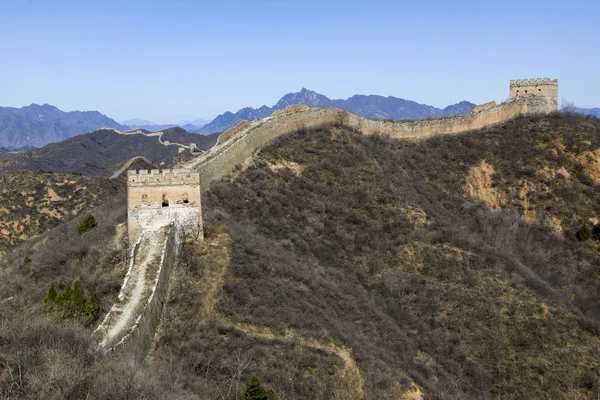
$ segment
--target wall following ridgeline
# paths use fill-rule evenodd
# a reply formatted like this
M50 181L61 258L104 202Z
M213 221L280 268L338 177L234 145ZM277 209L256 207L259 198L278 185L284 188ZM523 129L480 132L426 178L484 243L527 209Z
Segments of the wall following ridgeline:
M477 113L488 110L496 106L498 104L494 101L490 101L492 102L488 102L481 105L476 106L472 111L472 113Z
M288 111L284 110L264 119L250 122L245 121L223 134L224 139L211 149L186 164L186 168L190 168L199 172L203 190L213 181L217 180L231 171L236 165L241 164L257 150L276 137L292 132L304 127L311 127L343 121L345 125L355 128L366 134L375 134L394 138L417 139L446 134L455 134L481 128L506 121L521 115L547 113L557 111L557 103L553 97L530 96L526 97L516 97L497 105L493 102L487 103L477 108L471 114L436 119L391 121L371 120L333 108L317 108L297 107ZM342 111L345 115L341 116Z
M521 115L547 113L557 110L557 81L543 80L532 80L511 81L509 101L496 105L494 101L477 107L470 114L439 119L390 121L371 120L335 108L309 108L305 106L294 106L276 112L268 118L249 122L245 121L221 135L216 146L186 164L184 169L176 170L128 171L128 226L131 243L136 243L132 251L133 258L130 270L136 266L134 262L142 251L138 245L146 236L139 235L157 235L167 229L155 283L146 304L134 321L133 326L112 349L128 352L140 357L145 357L160 321L167 295L169 278L177 257L178 235L186 225L202 228L200 182L205 189L211 182L221 178L274 138L300 129L333 123L341 123L367 134L383 135L393 138L418 139L438 135L464 132L503 122ZM107 331L108 327L103 324L97 330L99 334ZM153 254L146 249L146 256Z
M153 338L161 320L162 315L167 296L169 279L177 257L177 235L179 230L173 224L163 229L168 229L162 250L159 268L155 282L150 295L141 313L137 315L133 326L127 334L121 338L119 342L107 350L114 351L124 352L140 359L144 359L150 348Z

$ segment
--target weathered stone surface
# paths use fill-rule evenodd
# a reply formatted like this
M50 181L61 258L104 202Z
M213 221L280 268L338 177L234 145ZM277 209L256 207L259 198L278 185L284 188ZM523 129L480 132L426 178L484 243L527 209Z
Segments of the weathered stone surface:
M510 88L509 99L535 96L538 97L540 96L548 98L552 103L558 104L558 79L553 80L548 78L540 78L536 79L510 80Z
M472 113L477 113L488 110L496 106L498 104L494 101L490 101L492 102L488 102L481 105L476 106L472 111Z
M136 171L130 170L128 174L128 231L130 243L135 243L143 231L148 229L155 230L159 227L175 222L184 230L189 228L202 233L201 201L200 190L200 177L197 171L182 169L174 169L172 170L144 170Z

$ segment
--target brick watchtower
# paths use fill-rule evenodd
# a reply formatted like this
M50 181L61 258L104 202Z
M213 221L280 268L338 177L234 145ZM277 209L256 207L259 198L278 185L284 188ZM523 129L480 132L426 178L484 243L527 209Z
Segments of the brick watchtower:
M200 178L198 172L189 169L155 170L129 170L127 183L128 199L128 232L130 244L134 244L145 229L153 230L174 221L184 227L200 231L202 237L202 218L201 209Z

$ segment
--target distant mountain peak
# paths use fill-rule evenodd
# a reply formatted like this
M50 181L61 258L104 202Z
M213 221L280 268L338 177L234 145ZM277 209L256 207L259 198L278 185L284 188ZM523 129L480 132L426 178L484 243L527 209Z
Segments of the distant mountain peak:
M40 147L48 143L61 141L76 135L92 132L102 127L107 127L119 129L123 129L124 127L106 116L96 111L81 112L81 111L64 112L54 106L47 104L40 105L33 103L22 108L0 107L0 146L11 148Z
M272 107L263 106L257 109L246 107L239 110L235 113L228 111L218 116L196 132L205 134L225 131L241 121L267 117L277 110L286 108L292 105L299 104L315 107L334 107L341 108L362 116L375 119L414 119L463 114L469 113L476 105L466 101L440 109L427 105L391 96L365 95L356 94L345 100L333 100L303 86L299 92L293 92L285 95Z

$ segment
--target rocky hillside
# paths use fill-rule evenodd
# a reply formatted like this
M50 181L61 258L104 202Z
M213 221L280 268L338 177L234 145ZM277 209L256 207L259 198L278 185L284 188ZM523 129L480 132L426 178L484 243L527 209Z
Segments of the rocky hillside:
M87 175L100 174L108 168L137 156L142 156L157 164L168 163L170 159L178 155L178 146L165 146L159 142L158 137L149 137L142 135L121 135L113 130L100 130L89 134L80 135L58 143L51 143L42 148L15 154L0 153L0 175L7 171L21 170L38 171L49 171L65 173L77 172ZM164 131L163 140L183 144L196 143L199 149L207 149L213 146L216 141L218 135L210 135L206 136L191 134L180 128L172 128Z
M415 142L388 140L333 127L286 136L262 151L254 166L215 186L203 204L208 215L207 243L191 251L174 288L170 316L176 322L165 329L154 357L157 362L173 357L208 374L201 381L188 374L187 386L196 393L226 387L232 381L226 372L241 359L246 361L245 378L256 373L287 398L352 398L395 399L423 392L427 398L590 398L599 390L600 308L597 241L578 241L576 231L581 221L596 222L600 188L595 181L600 120L560 115L524 118L478 132Z
M27 172L10 172L0 177L0 256L19 243L34 237L67 220L71 219L85 212L124 191L124 182L66 174L35 173Z
M61 141L73 136L95 131L103 127L121 129L127 129L115 121L96 111L82 111L64 112L53 106L46 104L42 105L32 104L23 108L0 107L0 146L15 149L27 147L40 147L48 143Z
M362 95L356 95L346 99L330 99L325 96L302 87L301 92L285 94L273 107L263 106L257 109L246 107L235 113L227 112L220 115L197 131L199 133L205 133L222 132L234 126L243 120L252 120L267 117L277 110L284 109L292 105L299 104L315 107L332 107L344 109L360 116L375 119L417 119L467 114L474 108L475 104L464 101L442 109L391 96L386 97L372 95L368 96Z
M542 117L525 117L476 132L409 142L364 135L335 125L305 130L281 137L262 150L247 169L240 169L211 187L203 200L206 242L187 241L171 282L170 298L148 362L137 363L121 353L95 359L89 337L94 326L83 327L44 311L43 301L51 283L60 289L78 277L85 296L98 295L104 313L110 307L126 269L118 228L124 219L123 199L95 212L100 226L80 238L72 221L6 254L0 278L0 327L0 395L4 397L117 398L235 398L253 374L283 399L593 399L600 390L600 257L597 234L582 235L581 224L597 224L600 185L596 181L600 136L600 120L578 116L554 115ZM21 266L25 253L32 261Z

